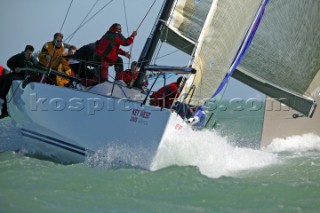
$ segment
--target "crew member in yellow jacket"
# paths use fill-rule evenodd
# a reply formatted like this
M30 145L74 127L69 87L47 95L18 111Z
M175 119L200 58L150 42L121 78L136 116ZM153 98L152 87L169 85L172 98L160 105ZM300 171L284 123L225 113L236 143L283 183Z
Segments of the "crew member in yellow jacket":
M50 41L44 44L41 51L38 56L39 58L39 63L46 67L66 74L69 75L72 73L67 60L63 57L65 54L65 47L63 43L63 34L61 33L55 33L54 36L53 41ZM53 83L59 86L64 86L68 85L70 80L59 76L49 76L49 80L53 81Z

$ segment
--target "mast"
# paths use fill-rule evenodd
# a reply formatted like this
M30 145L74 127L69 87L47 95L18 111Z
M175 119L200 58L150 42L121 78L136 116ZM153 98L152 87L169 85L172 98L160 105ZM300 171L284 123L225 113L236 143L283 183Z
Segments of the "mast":
M164 23L166 23L170 16L173 6L176 2L172 0L166 0L163 5L162 10L159 12L161 13L156 23L157 23L154 28L146 42L142 52L139 58L138 64L140 68L140 71L137 79L135 82L134 86L140 88L144 81L144 79L146 72L144 68L145 66L149 64L152 58L161 35L161 29Z

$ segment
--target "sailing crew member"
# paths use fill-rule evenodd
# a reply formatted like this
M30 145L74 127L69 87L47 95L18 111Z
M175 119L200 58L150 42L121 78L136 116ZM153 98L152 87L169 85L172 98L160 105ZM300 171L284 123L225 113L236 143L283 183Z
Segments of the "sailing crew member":
M68 55L68 58L75 60L76 60L80 63L69 63L69 65L73 71L77 74L78 77L86 79L93 79L95 76L95 71L96 65L93 60L94 53L95 49L95 46L96 42L95 42L84 45L77 50L72 56Z
M65 50L65 46L63 42L63 34L58 32L54 34L53 41L46 42L43 46L41 51L38 56L40 64L49 69L52 69L66 74L69 75L72 73L67 60L63 57L64 55ZM65 78L57 77L53 75L50 75L48 81L59 86L64 86L68 84L69 84L69 80Z
M12 71L12 76L14 79L15 80L23 80L26 76L27 73L22 69L27 67L30 68L34 68L38 63L37 59L33 56L34 48L32 45L26 45L24 51L15 55L8 59L7 64L7 65L13 72Z
M115 79L117 80L121 80L125 82L128 86L132 86L134 82L137 78L139 73L136 60L135 62L134 60L131 65L131 69L128 69L124 71L117 72Z
M22 52L15 55L8 59L7 64L7 66L13 71L11 72L4 72L8 74L3 75L0 81L0 99L3 99L3 101L0 101L2 104L1 114L0 119L1 119L8 116L7 107L6 97L8 93L11 86L13 80L24 80L28 72L23 69L26 68L37 68L38 63L35 57L33 56L34 48L32 45L26 45L25 50Z
M71 65L75 63L78 64L78 61L77 61L73 59L72 58L77 51L78 50L76 46L72 45L70 45L68 49L68 52L66 56L65 57L68 62L69 66L71 70L71 76L75 77L76 76L75 73L77 70L73 70L71 66Z
M132 56L127 52L126 52L119 47L121 46L128 46L132 44L136 35L137 35L137 31L133 31L133 33L126 39L121 33L121 25L115 22L96 44L95 49L94 60L101 63L101 69L100 75L101 81L106 81L108 78L108 69L109 65L115 65L115 72L123 71L123 62L122 58L117 55L122 55L128 58Z
M190 123L193 127L194 130L198 130L202 129L205 125L206 119L206 107L202 105L198 107L197 106L197 110L192 117L187 120L187 123Z
M78 49L77 48L76 46L72 45L70 45L68 49L68 51L67 55L70 56L74 55Z
M175 98L179 97L180 93L179 88L181 83L183 79L182 75L181 77L178 78L177 81L165 86L161 88L156 92L155 92L151 95L150 104L150 105L168 108L170 108Z

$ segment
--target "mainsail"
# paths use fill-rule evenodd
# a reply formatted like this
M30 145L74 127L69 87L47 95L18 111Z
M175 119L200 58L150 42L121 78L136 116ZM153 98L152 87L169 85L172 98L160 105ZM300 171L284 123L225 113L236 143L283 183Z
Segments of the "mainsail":
M232 76L273 98L274 98L300 112L307 116L311 117L316 104L313 98L319 95L320 89L320 14L320 0L314 0L303 1L299 0L270 0L265 16L247 53L244 57L238 69Z

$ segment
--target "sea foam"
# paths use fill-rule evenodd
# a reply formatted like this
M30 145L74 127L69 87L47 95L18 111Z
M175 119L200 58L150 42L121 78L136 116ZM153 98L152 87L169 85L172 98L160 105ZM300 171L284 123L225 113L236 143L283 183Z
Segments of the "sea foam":
M175 165L180 166L196 166L203 175L213 178L217 178L223 176L234 176L240 171L255 169L265 167L279 162L277 155L266 151L235 146L234 143L229 143L228 138L220 136L216 131L194 131L187 129L182 133L184 134L173 135L166 140L159 148L157 155L151 167L151 170L156 170Z

